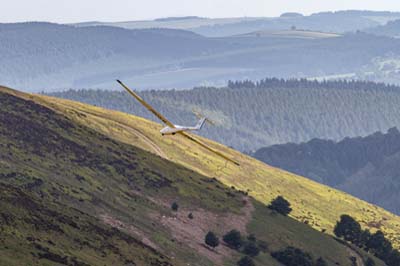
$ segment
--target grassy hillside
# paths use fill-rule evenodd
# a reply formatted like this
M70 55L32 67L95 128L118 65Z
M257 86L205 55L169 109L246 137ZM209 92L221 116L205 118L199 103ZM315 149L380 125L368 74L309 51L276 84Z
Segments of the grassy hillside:
M32 95L31 98L57 112L65 114L72 120L103 133L118 141L140 147L209 177L214 177L224 184L244 191L248 191L251 196L263 203L267 203L278 195L282 195L293 204L293 210L292 217L298 220L309 224L318 230L326 230L331 234L334 224L340 215L346 213L350 214L359 220L364 227L369 227L373 232L378 228L384 231L391 240L398 246L400 233L400 218L389 212L344 193L319 184L315 182L270 166L217 143L204 139L206 143L239 161L241 166L237 167L206 151L187 140L178 136L162 137L159 133L160 125L144 119L123 113L104 109L76 102L44 96Z
M143 119L90 106L53 98L21 93L0 87L0 101L2 109L0 116L0 233L0 266L28 265L140 265L164 266L173 265L233 265L242 255L222 245L213 251L203 246L204 236L211 229L220 236L232 229L239 229L244 235L253 234L268 244L268 251L255 258L257 265L274 265L278 263L268 254L291 245L311 253L314 259L322 256L330 266L337 265L351 266L350 251L329 236L291 218L279 215L267 209L262 203L227 185L233 183L226 179L228 174L245 182L240 169L225 164L220 160L183 140L161 139L157 133L158 125ZM303 179L285 174L217 144L209 142L239 159L247 170L253 167L260 167L259 173L277 173L280 178L287 176L289 182ZM176 202L180 205L177 212L171 211L171 202ZM210 170L223 182L210 178ZM394 222L396 218L389 217L388 224ZM295 209L303 207L293 201ZM249 180L254 179L254 173L249 173ZM202 175L192 170L198 170L208 176ZM193 214L193 219L188 218L189 213Z

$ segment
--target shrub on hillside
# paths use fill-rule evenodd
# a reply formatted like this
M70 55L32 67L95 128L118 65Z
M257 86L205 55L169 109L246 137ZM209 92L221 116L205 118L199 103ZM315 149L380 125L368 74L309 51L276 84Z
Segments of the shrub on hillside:
M244 253L252 257L254 257L258 255L260 251L260 250L256 243L252 242L248 242L244 245L243 252Z
M175 202L173 202L171 206L171 209L174 211L178 211L179 205Z
M338 221L334 229L334 232L337 237L342 237L347 241L349 241L353 243L357 242L357 240L359 240L362 230L361 232L361 227L359 223L349 215L343 215L340 217L340 221Z
M283 264L287 266L313 266L313 262L312 258L310 254L301 250L297 248L292 247L288 247L284 250L280 251L271 253L272 257L273 257L277 260Z
M210 232L207 233L205 237L205 243L209 246L213 248L217 247L219 244L219 239L216 235L216 234L210 231Z
M285 216L287 216L292 210L290 206L290 204L284 197L280 196L278 196L278 197L274 199L268 207L268 208L277 212Z
M390 241L386 239L383 233L383 232L378 230L376 233L372 234L367 244L368 249L373 253L379 258L383 260L384 260L389 257L392 251L392 245Z
M360 224L356 221L349 215L342 215L340 221L338 221L334 229L335 236L341 237L350 242L364 248L367 251L373 254L377 257L384 261L388 266L400 266L400 252L394 249L391 243L385 236L382 231L379 230L372 235L368 230L361 230Z
M240 232L236 230L231 230L231 231L224 235L223 237L223 241L230 247L234 249L239 249L243 244L243 240Z
M248 256L244 256L246 257L241 258L237 263L238 266L255 266L255 264L253 260Z

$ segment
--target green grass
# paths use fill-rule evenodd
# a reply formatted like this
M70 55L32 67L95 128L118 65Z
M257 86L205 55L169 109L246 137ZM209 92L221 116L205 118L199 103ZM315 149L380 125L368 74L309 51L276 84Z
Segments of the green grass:
M242 255L220 246L217 253L210 251L202 246L205 234L211 229L221 235L232 229L239 229L245 234L253 233L269 244L271 251L290 245L300 247L316 256L323 256L332 266L336 261L342 265L350 265L346 248L331 238L291 218L273 214L262 204L278 193L288 197L293 202L294 214L311 212L311 206L305 193L300 197L288 193L297 185L302 193L309 191L315 195L327 188L265 165L220 145L212 143L238 159L243 164L240 169L230 165L220 167L226 163L183 139L162 139L157 132L158 125L135 117L87 106L45 97L32 96L5 89L0 89L0 101L2 109L0 116L0 208L0 265L53 265L58 260L67 265L74 265L76 260L83 265L123 265L130 261L140 265L173 265L233 265ZM150 144L135 136L129 127L145 133L151 141L161 148L168 160L154 154ZM231 184L243 190L255 185L261 189L271 182L277 182L278 187L262 192L254 188L251 192L255 199L245 196L243 192L230 188ZM257 260L257 265L277 265L268 254L262 254ZM176 213L169 208L174 201L178 202L180 210ZM315 217L325 217L326 212L315 212ZM194 220L188 220L187 214L194 212ZM254 213L249 213L253 204Z

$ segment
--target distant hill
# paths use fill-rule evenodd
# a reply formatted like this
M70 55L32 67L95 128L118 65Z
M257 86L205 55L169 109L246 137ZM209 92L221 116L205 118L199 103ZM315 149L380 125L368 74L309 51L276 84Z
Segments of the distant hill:
M139 93L168 118L179 124L194 124L197 118L191 113L193 108L200 110L218 122L217 127L206 126L200 133L210 138L243 151L250 151L274 144L290 142L302 142L314 138L323 138L339 140L348 136L365 136L376 131L385 131L391 127L400 125L400 87L370 82L357 82L337 81L321 82L302 80L283 80L271 78L263 80L256 84L252 82L230 82L229 87L219 88L207 88L203 87L190 90L148 91ZM70 99L130 113L155 120L154 116L139 104L127 96L125 91L76 90L71 90L52 94L59 97Z
M396 128L392 128L385 134L378 132L365 137L350 138L346 138L341 141L337 142L327 140L315 139L305 143L297 144L292 143L280 145L276 145L260 149L255 152L253 156L258 159L272 165L310 178L321 183L329 185L340 189L370 202L378 205L398 214L400 213L400 200L397 193L400 189L400 133Z
M240 37L255 37L262 38L260 37L267 38L265 37L272 38L276 37L283 38L289 38L310 39L314 39L333 38L342 36L338 34L321 32L302 30L298 30L294 28L294 29L289 30L273 31L259 31L248 33L241 35L237 35Z
M182 138L164 138L158 133L159 125L138 117L61 99L26 94L0 87L0 100L2 108L0 115L0 189L0 239L2 246L0 250L0 266L25 265L140 265L182 266L186 264L204 266L234 264L244 255L222 244L214 250L204 245L204 236L212 229L219 237L233 229L240 230L245 238L251 234L267 248L254 258L257 265L275 265L279 263L269 254L291 245L310 253L313 259L324 258L328 266L340 265L353 266L350 257L355 253L319 230L324 229L331 234L333 225L344 211L356 217L365 228L378 221L381 228L397 247L399 217L348 195L286 172L271 167L214 142L204 139L203 141L240 161L241 167L226 164L218 157ZM279 193L292 202L294 219L277 214L264 206ZM360 252L360 260L373 256ZM170 208L173 202L177 203L176 212ZM382 262L375 259L376 265L383 266Z
M147 68L162 70L172 68L174 63L185 58L199 56L220 51L226 48L226 45L222 46L220 42L207 39L194 33L187 31L167 29L126 30L121 28L102 26L77 28L70 26L48 23L20 23L16 24L0 24L0 55L3 64L8 66L0 69L0 78L4 84L13 85L31 90L33 86L36 90L47 87L61 87L97 83L109 79L114 79L116 75L137 73L138 74L145 72Z
M286 12L288 13L284 13L279 16L282 17L291 18L294 17L300 17L304 16L303 14L294 12Z
M354 31L382 25L391 20L400 19L400 12L394 12L356 11L339 11L337 12L326 12L316 13L309 16L304 16L298 13L283 13L280 17L272 18L254 17L232 18L215 18L181 17L143 21L134 21L107 23L108 22L88 22L73 24L77 26L84 26L105 25L121 27L129 29L148 28L163 28L186 29L210 37L223 37L257 31L264 30L285 30L289 29L293 26L304 29L314 31L320 31L341 33Z
M273 30L273 35L264 30L259 33L219 38L208 38L186 30L168 29L140 29L130 30L117 27L103 26L79 27L47 23L19 23L17 24L0 24L0 58L6 67L0 68L0 80L4 84L22 89L26 91L57 90L69 88L92 88L117 89L114 79L119 78L133 84L139 89L185 89L197 86L225 86L228 80L261 79L267 75L285 78L306 78L317 77L321 79L342 76L372 80L385 81L390 77L390 82L400 84L400 76L397 70L400 54L400 40L365 33L339 35L323 32L309 31L299 27L294 31L282 30ZM388 57L393 59L394 63L384 63ZM392 69L389 76L386 69Z

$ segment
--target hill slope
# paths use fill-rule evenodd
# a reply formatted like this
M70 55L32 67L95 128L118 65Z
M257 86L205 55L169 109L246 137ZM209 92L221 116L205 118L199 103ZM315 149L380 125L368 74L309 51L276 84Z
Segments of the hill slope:
M168 156L179 153L183 145L191 145L185 141L179 141L176 147L155 135L157 125L140 118L53 98L24 94L0 87L0 99L2 110L0 117L0 188L2 192L0 196L0 265L81 265L150 265L154 266L183 265L233 265L241 255L222 245L214 251L202 246L206 232L211 229L220 235L234 228L245 234L254 234L258 239L268 243L268 251L255 258L257 265L277 265L268 252L279 250L289 245L301 248L311 253L314 259L321 256L331 265L351 265L348 250L330 237L292 219L272 212L259 202L217 181L138 148L142 146L153 151L149 144L156 142ZM206 172L210 170L199 157L186 154L184 162L193 169L197 168ZM191 151L211 157L209 167L218 163L217 159L197 149ZM230 151L245 164L255 160ZM141 131L140 126L147 127L148 139L136 135ZM180 205L177 212L171 211L170 204L175 201ZM105 119L107 115L115 116L116 121ZM397 218L393 216L389 223L393 223ZM193 214L193 219L188 218L189 213ZM140 127L132 126L132 121Z
M251 82L234 82L227 88L200 88L191 90L175 91L148 91L139 93L168 118L179 124L193 124L196 118L192 113L193 107L201 110L220 124L215 128L206 126L202 135L242 151L254 150L274 144L307 141L313 138L319 138L339 140L346 137L365 136L376 131L385 131L394 126L400 126L400 110L398 104L400 100L400 87L368 82L341 82L337 81L323 82L300 80L282 80L273 78L260 81L257 86ZM119 92L88 90L75 90L52 94L56 96L79 101L95 105L130 113L154 120L154 116L139 104L127 97L125 92Z
M58 112L65 114L71 119L107 135L116 140L143 148L207 176L216 178L224 184L244 191L248 190L250 195L261 202L268 203L278 195L282 195L292 203L294 211L291 216L300 221L307 222L316 229L331 232L336 221L341 214L350 213L360 221L363 226L376 230L374 226L378 224L380 229L386 232L387 236L398 244L400 218L382 209L355 198L345 193L326 187L315 182L266 165L252 158L209 140L203 139L209 145L236 159L241 164L240 168L227 163L218 157L194 145L189 141L178 136L162 137L159 133L160 125L138 117L66 100L43 96L32 95L34 100Z
M392 128L385 134L378 132L363 138L347 138L339 142L317 139L312 140L306 143L276 145L269 147L260 149L253 154L254 157L269 164L310 178L321 183L327 184L345 191L353 195L378 205L398 214L400 213L400 202L398 196L398 192L400 188L399 170L400 142L400 133L396 128Z

